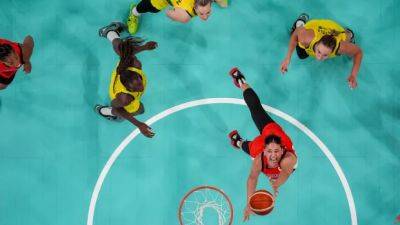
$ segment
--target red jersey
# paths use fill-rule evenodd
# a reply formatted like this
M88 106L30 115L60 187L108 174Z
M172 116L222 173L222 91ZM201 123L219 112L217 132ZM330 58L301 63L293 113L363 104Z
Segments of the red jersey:
M272 168L270 168L266 165L268 165L268 158L264 156L264 153L260 153L262 154L261 158L262 162L262 169L261 171L267 176L272 179L277 179L279 177L281 169L280 166ZM288 151L287 151L285 150L282 156L282 159ZM280 163L279 161L278 166Z
M281 143L284 150L282 157L287 153L285 152L290 152L296 155L295 150L294 152L292 141L283 130L277 123L268 123L263 129L261 135L257 136L253 141L249 142L249 152L251 157L255 158L262 153L261 159L262 161L262 172L267 176L271 178L275 179L279 176L280 172L280 167L272 168L268 168L268 158L264 156L263 151L265 149L265 145L264 141L267 136L271 135L275 135L281 138Z
M21 67L23 62L22 57L22 50L18 43L12 42L4 39L0 39L0 44L6 44L10 45L15 53L19 56L21 64L17 67L10 67L1 62L0 63L0 76L7 79L12 77L16 74L17 70Z

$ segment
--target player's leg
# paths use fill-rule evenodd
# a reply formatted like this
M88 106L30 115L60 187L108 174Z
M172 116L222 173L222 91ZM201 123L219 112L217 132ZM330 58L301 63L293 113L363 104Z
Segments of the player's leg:
M141 0L137 5L133 3L130 5L130 9L128 18L127 22L128 30L130 34L134 34L137 32L139 24L139 18L141 14L146 13L157 13L160 11L160 7L158 7L153 5L151 0Z
M120 55L119 48L119 46L121 42L120 34L125 30L127 29L126 25L120 22L113 22L108 25L99 29L99 36L102 37L107 38L112 44L114 51L119 55Z
M231 144L234 147L238 149L242 149L243 151L249 155L252 155L250 154L249 145L249 141L245 140L244 141L240 135L237 130L233 130L235 131L230 132L228 136L230 138Z
M234 68L229 72L232 77L236 86L240 87L243 91L243 96L246 103L250 111L252 118L260 133L261 133L264 127L269 123L274 122L273 120L263 108L261 103L257 95L254 91L246 82L245 78L241 72L236 68Z

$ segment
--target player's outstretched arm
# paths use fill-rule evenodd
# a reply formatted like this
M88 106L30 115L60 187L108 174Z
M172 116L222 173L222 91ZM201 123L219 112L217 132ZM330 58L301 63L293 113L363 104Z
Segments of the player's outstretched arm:
M350 88L356 88L357 86L357 77L358 73L361 63L363 55L361 48L354 44L349 42L341 42L340 45L338 52L340 54L345 54L351 57L353 57L353 66L350 75L348 76L348 80Z
M253 161L252 167L247 182L247 191L246 206L244 212L244 221L246 221L249 219L250 215L252 212L249 207L248 205L248 201L251 196L255 191L257 186L258 180L261 170L261 155L258 155Z
M116 98L112 100L111 104L112 108L112 113L129 121L138 128L143 135L150 138L154 136L154 133L151 128L144 123L138 120L131 114L124 109L124 106L126 106L130 104L134 99L131 95L121 93L119 94L118 94Z
M148 42L147 42L143 45L135 47L134 51L133 52L134 56L135 55L143 51L149 50L153 50L157 48L158 47L158 43L154 41L150 41Z
M296 47L297 46L299 33L302 32L306 28L301 27L297 27L294 32L292 34L289 43L288 51L286 56L281 64L281 66L280 70L283 75L288 69L288 67L290 63L292 55Z
M31 64L30 59L33 52L34 45L34 41L32 37L33 36L27 35L24 40L22 45L21 45L23 61L24 61L24 69L25 73L30 73L31 71Z

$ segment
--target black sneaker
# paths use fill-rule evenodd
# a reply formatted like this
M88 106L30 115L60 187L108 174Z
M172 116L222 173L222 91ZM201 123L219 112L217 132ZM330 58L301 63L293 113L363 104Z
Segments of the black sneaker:
M118 118L118 116L113 115L109 114L109 115L102 112L102 109L109 108L111 107L108 106L96 105L95 108L94 108L97 113L101 116L109 120L117 120Z
M309 15L305 13L303 13L299 15L296 21L300 21L298 20L305 22L303 23L307 23L309 19Z
M240 145L239 147L238 143L243 141L243 140L239 134L237 130L234 130L228 134L229 140L230 138L231 144L232 146L238 149L240 149Z
M303 26L307 23L309 19L309 15L305 13L301 13L293 24L291 29L291 33L293 33L296 28Z
M108 25L104 27L100 28L98 32L100 37L104 37L107 38L107 33L110 31L114 31L118 33L118 34L122 33L122 32L127 30L127 26L123 23L119 22L113 22Z
M345 33L347 34L345 35L350 34L350 42L354 44L355 44L355 36L353 31L349 28L345 28Z
M237 67L233 67L229 73L230 75L233 79L233 82L239 89L242 84L246 83L245 77L244 76L239 70Z

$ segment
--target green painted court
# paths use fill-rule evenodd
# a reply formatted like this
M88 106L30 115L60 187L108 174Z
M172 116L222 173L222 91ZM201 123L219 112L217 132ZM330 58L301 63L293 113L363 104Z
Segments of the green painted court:
M400 51L400 0L344 1L301 0L289 1L267 0L232 0L228 8L223 9L214 4L212 15L206 23L197 18L184 25L170 21L164 13L142 15L138 36L158 42L158 49L138 54L148 78L148 87L142 99L146 113L137 117L140 121L155 120L151 126L156 133L152 140L139 134L128 143L125 138L138 132L131 123L104 120L92 109L97 104L109 104L108 87L111 73L118 61L109 41L98 36L98 29L112 21L124 21L128 15L129 1L83 0L57 1L43 0L10 0L1 2L0 13L1 28L0 37L20 42L29 33L35 40L31 75L19 71L13 83L0 93L0 225L69 225L73 224L118 225L130 224L163 225L179 224L177 215L180 199L191 189L200 185L212 185L220 188L229 196L234 208L234 224L289 224L374 225L392 224L400 211L400 62L397 55ZM233 66L239 67L264 104L284 113L272 116L291 137L299 159L297 170L280 189L274 211L268 216L252 216L247 223L242 222L246 198L246 183L252 161L247 155L231 147L227 134L236 128L246 139L253 139L258 133L246 107L239 104L243 97L227 74ZM300 61L294 53L288 73L282 76L278 68L286 53L292 23L302 11L314 18L330 18L355 31L356 42L363 50L364 56L358 79L359 88L351 90L346 83L353 62L347 57L339 57L322 62L311 59ZM287 118L293 118L315 135L333 156L336 167L314 140ZM351 212L351 204L337 170L343 171L356 210ZM204 224L218 224L215 212L207 209ZM201 105L165 112L176 106L202 99ZM257 189L271 189L267 178L261 174ZM107 173L100 187L95 185L106 166ZM99 187L97 199L91 198ZM113 163L108 160L115 156Z

